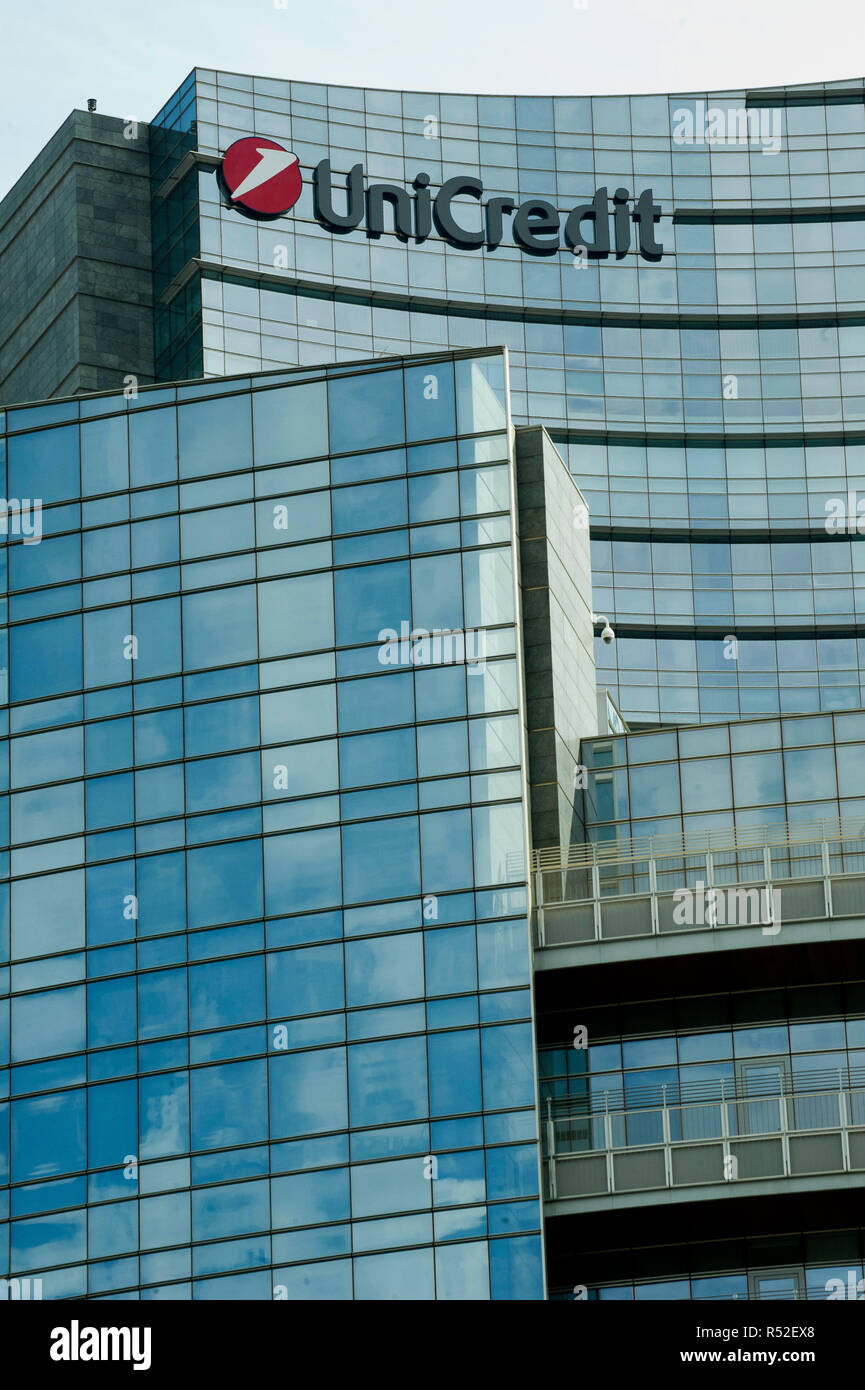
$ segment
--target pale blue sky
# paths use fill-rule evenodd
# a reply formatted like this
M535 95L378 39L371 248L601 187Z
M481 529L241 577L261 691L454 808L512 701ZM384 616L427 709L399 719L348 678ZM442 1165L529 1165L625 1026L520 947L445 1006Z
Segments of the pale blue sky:
M95 95L103 113L149 120L194 65L310 81L428 90L584 94L717 89L853 78L865 71L865 25L860 4L845 0L721 0L714 4L685 0L513 0L284 0L206 0L145 0L137 5L109 0L32 0L14 6L7 0L2 25L3 82L0 91L0 197L4 194L71 110Z

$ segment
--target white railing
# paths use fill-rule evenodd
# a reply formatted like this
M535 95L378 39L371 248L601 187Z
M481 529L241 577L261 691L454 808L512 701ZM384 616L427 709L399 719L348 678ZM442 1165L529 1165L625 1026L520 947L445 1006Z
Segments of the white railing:
M742 1180L832 1173L861 1172L865 1181L865 1087L840 1085L835 1089L800 1091L786 1089L779 1093L725 1095L723 1085L715 1099L669 1103L640 1108L592 1111L571 1102L563 1115L560 1105L547 1100L544 1141L549 1197L588 1197L608 1193L724 1183L735 1189ZM567 1182L560 1181L567 1169Z
M716 832L696 837L593 843L533 852L532 866L537 946L576 945L617 939L740 926L756 927L763 936L776 936L782 923L865 915L865 828L821 821L813 825L781 825ZM682 889L694 895L683 907Z

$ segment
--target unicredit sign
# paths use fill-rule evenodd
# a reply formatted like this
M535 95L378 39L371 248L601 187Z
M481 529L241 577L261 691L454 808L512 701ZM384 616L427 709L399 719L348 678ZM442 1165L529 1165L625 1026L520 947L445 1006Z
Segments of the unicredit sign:
M313 176L313 206L316 219L334 233L347 233L363 226L368 237L377 238L392 230L401 241L425 242L435 227L442 238L458 247L496 249L504 238L506 217L514 243L532 255L556 255L564 246L587 259L604 259L612 253L620 260L631 248L631 226L636 226L636 247L646 260L658 261L664 249L655 239L654 228L662 213L649 188L633 198L627 188L616 188L610 198L606 187L599 188L591 201L562 214L549 201L534 198L518 203L510 196L492 196L485 201L482 179L465 173L448 179L433 197L430 174L418 172L409 191L402 185L375 182L366 187L363 164L354 165L336 192L329 159L319 162ZM297 157L274 140L250 135L235 142L228 148L218 169L219 182L229 203L238 211L255 218L274 218L284 215L299 199L303 182ZM458 198L475 199L482 212L480 229L464 225L465 208L454 205Z
M297 156L272 139L250 136L235 141L227 150L218 169L219 182L229 202L245 215L260 219L273 219L283 215L295 204L302 190L302 179Z
M397 184L375 183L365 188L363 164L355 164L337 193L340 209L335 206L334 182L329 160L322 160L314 171L314 214L321 223L336 232L349 232L364 224L367 236L375 238L392 229L402 241L424 242L435 226L442 238L461 248L497 248L505 235L505 217L510 217L513 242L534 255L553 255L561 250L562 236L568 249L592 259L606 258L612 250L617 258L625 257L631 245L631 225L636 223L638 252L647 260L659 261L664 249L654 238L654 224L660 220L661 208L655 204L651 188L641 192L630 209L631 194L626 188L616 188L610 201L606 188L598 188L591 202L572 208L563 218L553 204L541 199L529 199L519 204L511 197L494 196L485 201L482 179L472 175L458 175L447 180L433 198L430 189L431 176L421 171L412 182L412 192ZM481 229L467 228L461 220L462 209L453 206L456 198L474 198L483 210ZM385 225L385 203L389 206L387 229Z

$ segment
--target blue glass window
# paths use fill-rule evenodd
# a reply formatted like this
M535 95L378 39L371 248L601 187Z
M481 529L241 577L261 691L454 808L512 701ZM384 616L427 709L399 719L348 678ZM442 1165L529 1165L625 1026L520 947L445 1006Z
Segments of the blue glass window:
M362 566L337 571L334 578L337 644L341 646L381 641L380 633L387 628L399 635L401 622L410 622L411 616L408 562L401 561Z
M458 1114L480 1110L482 1104L479 1037L477 1031L472 1029L431 1035L429 1039L429 1060L430 1106L432 1115ZM477 1199L461 1193L458 1200L464 1201ZM442 1192L437 1188L436 1201L442 1200Z
M129 485L127 416L117 416L112 418L84 423L81 427L81 485L83 494L96 494L113 492L127 489Z
M261 849L259 841L250 840L192 849L188 856L190 927L205 926L235 920L253 919L260 916L263 910Z
M189 1075L185 1072L174 1072L151 1077L146 1075L139 1080L139 1100L140 1158L159 1158L188 1151L190 1141L189 1122Z
M530 1056L525 1051L525 1042L531 1031L530 1024L507 1024L483 1029L481 1036L484 1096L486 1109L503 1109L532 1104L534 1086Z
M187 973L185 968L144 973L138 977L138 1033L142 1040L186 1032L188 1028Z
M388 898L417 896L420 891L420 862L417 817L401 817L372 822L346 825L343 830L344 890L346 902L362 902Z
M419 367L408 367L405 371L406 438L412 441L446 437L455 433L454 373L452 362L446 361Z
M35 700L66 691L80 689L82 681L82 626L80 616L58 618L16 626L10 630L11 697L15 701ZM128 665L124 677L129 678Z
M332 379L328 384L330 431L330 446L333 454L376 448L389 443L400 443L405 437L405 420L402 371L388 370L376 373L369 373Z
M290 835L266 836L264 845L267 909L269 915L310 910L339 904L341 884L339 831L335 829L300 831Z
M423 996L423 953L421 933L409 933L346 943L346 993L349 1006L370 1005Z
M192 1069L190 1075L191 1146L196 1149L216 1148L257 1142L267 1138L265 1063L262 1059Z
M189 968L190 1025L193 1030L229 1027L263 1018L265 1013L264 962L261 956L218 961Z
M59 1054L79 1051L84 1049L86 1028L84 986L77 986L69 989L53 990L43 993L20 996L13 1000L12 1019L12 1061L19 1062Z
M342 487L334 490L332 507L334 534L372 530L404 525L407 519L406 484L401 479L352 487Z
M174 480L177 476L177 417L175 407L143 411L130 417L129 425L130 465L130 481L132 487L148 487Z
M41 498L43 506L59 501L78 497L80 493L78 426L67 426L11 437L8 442L8 495L17 498Z
M80 1089L20 1100L12 1104L12 1182L19 1182L45 1178L55 1175L82 1170L86 1164L86 1112L84 1091Z
M347 1121L346 1062L344 1048L327 1048L305 1053L295 1053L272 1057L269 1062L270 1125L272 1138L319 1133L345 1128Z
M274 581L259 586L260 653L262 658L330 647L333 643L333 597L330 573L324 573Z
M473 881L471 822L470 810L462 809L424 815L420 817L422 862L423 868L423 892L428 893L470 887Z
M267 961L268 1014L271 1018L290 1017L295 1015L341 1009L344 1005L342 945L326 945L268 954Z
M256 657L256 600L254 586L241 586L226 590L185 595L183 599L183 644L184 666L191 669L212 667L250 660Z
M324 382L312 382L253 393L253 408L255 461L257 467L306 458L312 458L328 453L327 420L325 406L326 388Z
M310 1173L302 1173L276 1178L272 1181L272 1223L274 1227L291 1227L344 1220L350 1216L349 1195L349 1172L346 1167Z
M251 437L250 398L246 393L236 396L212 399L183 405L178 408L178 422L181 476L185 478L243 470L251 466Z
M426 1045L424 1038L416 1037L358 1044L349 1049L349 1088L352 1125L359 1126L377 1124L397 1124L424 1117L428 1112Z

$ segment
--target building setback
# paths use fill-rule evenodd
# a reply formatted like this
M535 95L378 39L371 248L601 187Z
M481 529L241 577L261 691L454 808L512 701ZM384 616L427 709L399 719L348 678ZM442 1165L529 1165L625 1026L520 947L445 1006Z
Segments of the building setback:
M141 385L153 382L153 320L149 140L147 127L88 112L73 111L1 204L0 212L0 401L6 403L125 385L126 372L133 372Z

